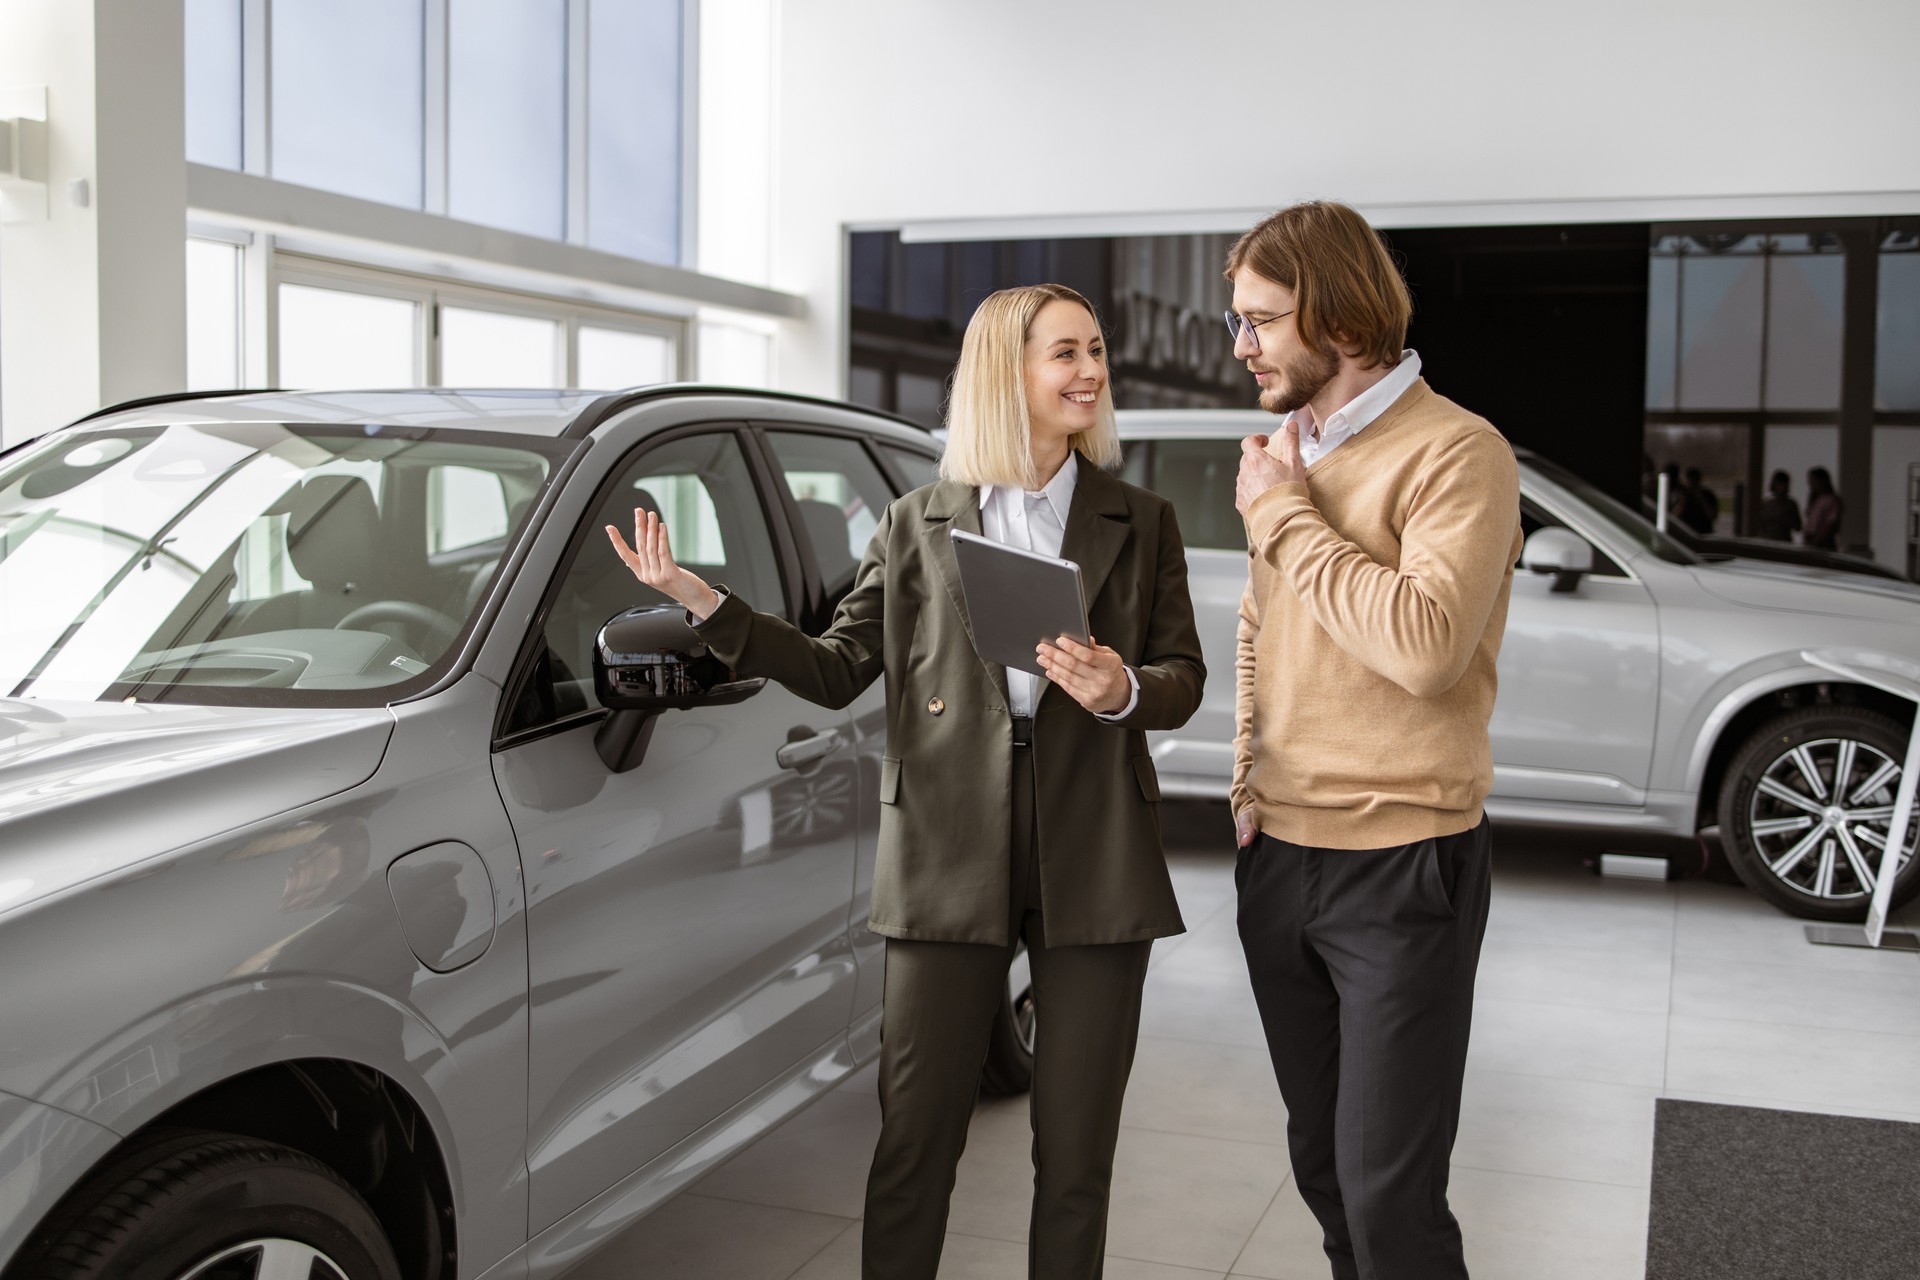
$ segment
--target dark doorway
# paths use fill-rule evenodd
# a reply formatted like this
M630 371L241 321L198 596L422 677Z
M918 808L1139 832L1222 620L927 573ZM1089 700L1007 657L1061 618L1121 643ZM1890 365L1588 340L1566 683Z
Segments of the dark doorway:
M1403 266L1415 303L1408 344L1420 353L1424 375L1435 390L1488 419L1514 443L1562 464L1633 506L1639 502L1644 431L1648 296L1648 223L1553 227L1490 227L1393 230L1386 235Z

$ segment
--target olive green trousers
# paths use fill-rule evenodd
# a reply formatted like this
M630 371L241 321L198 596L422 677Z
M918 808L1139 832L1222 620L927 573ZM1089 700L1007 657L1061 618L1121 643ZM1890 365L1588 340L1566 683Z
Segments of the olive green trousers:
M1037 1280L1097 1280L1102 1275L1109 1189L1122 1105L1135 1047L1151 941L1051 948L1044 941L1035 858L1033 775L1026 750L1015 750L1011 937L1025 940L1030 960L1036 1026L1030 1118L1033 1131L1034 1195L1029 1235L1029 1275ZM965 1144L992 1028L1006 993L1014 947L889 939L886 945L885 994L879 1081L883 1125L869 1176L863 1232L863 1280L935 1280L957 1166Z

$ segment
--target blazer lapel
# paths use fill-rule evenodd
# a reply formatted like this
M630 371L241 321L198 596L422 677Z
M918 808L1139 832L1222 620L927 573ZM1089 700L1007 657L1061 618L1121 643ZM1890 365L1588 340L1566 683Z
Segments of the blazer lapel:
M1082 460L1064 532L1060 557L1079 563L1086 606L1090 613L1131 531L1128 507L1120 483L1102 469Z
M950 533L955 528L978 536L982 531L979 493L978 488L952 481L942 481L929 498L923 514L928 526L922 532L923 551L938 572L972 645L973 635ZM976 648L976 660L980 661L1005 703L1009 697L1004 666L978 658Z

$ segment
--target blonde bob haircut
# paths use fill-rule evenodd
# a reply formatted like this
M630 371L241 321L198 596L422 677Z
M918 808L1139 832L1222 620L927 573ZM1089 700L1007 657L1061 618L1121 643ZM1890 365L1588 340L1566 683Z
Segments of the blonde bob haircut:
M940 468L942 478L976 486L1004 485L1033 490L1039 487L1030 451L1031 428L1024 375L1026 342L1033 319L1049 301L1066 301L1082 306L1099 323L1092 304L1075 290L1055 283L1001 290L988 296L973 313L966 329L946 412L947 440ZM1069 445L1101 469L1117 469L1122 459L1109 382L1099 392L1095 427L1070 437Z

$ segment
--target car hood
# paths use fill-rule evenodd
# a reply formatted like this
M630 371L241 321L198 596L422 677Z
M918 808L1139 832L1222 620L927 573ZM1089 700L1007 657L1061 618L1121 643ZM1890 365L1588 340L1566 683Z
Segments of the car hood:
M387 709L272 709L0 699L0 914L166 852L343 791L370 777L383 756L394 722Z
M1750 608L1902 622L1920 622L1920 585L1796 564L1737 558L1694 566L1693 576L1706 591L1728 602Z

